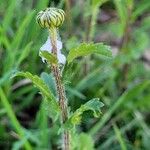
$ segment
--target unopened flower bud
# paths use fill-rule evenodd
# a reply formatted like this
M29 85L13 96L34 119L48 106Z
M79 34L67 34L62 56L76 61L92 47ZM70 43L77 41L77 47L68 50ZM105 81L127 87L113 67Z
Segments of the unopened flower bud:
M61 26L63 23L65 18L65 14L63 10L62 9L52 8L46 8L45 10L41 11L37 14L37 18L36 19L38 24L43 28L49 28L56 27L56 28Z

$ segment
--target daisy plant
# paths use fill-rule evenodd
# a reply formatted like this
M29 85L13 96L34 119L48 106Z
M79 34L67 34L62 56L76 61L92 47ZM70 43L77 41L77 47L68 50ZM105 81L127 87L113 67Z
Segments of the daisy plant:
M62 42L58 40L58 35L57 31L59 27L63 24L65 16L65 14L63 10L54 8L48 8L43 11L40 11L37 16L37 21L39 25L43 28L47 28L49 33L49 36L46 42L41 48L41 52L42 59L44 59L48 62L49 60L45 57L44 56L42 51L45 51L49 53L49 56L51 56L54 58L56 58L56 62L54 64L51 60L51 69L54 76L56 82L57 92L59 100L59 104L61 111L61 124L64 124L68 119L68 112L67 103L64 85L62 84L61 77L61 73L59 67L59 63L65 64L65 60L66 60L65 56L61 53L62 43ZM69 150L70 144L70 137L69 132L68 130L64 130L62 140L63 138L63 147L65 150Z
M40 49L39 54L43 62L46 62L51 69L51 71L55 80L57 93L55 97L55 95L49 88L42 78L39 77L28 72L20 72L16 73L16 76L23 76L31 80L34 85L39 89L42 95L45 102L47 103L49 115L52 119L55 125L56 121L60 123L60 130L57 132L62 134L62 142L61 148L64 150L76 149L80 149L77 140L79 138L73 138L78 136L76 129L76 125L80 125L82 118L82 114L86 111L92 111L94 116L95 117L99 117L101 113L100 109L104 104L100 102L99 98L94 98L82 105L76 110L72 112L68 105L67 100L64 83L62 81L62 75L63 71L62 71L64 64L66 69L77 57L85 56L91 54L99 54L105 57L111 57L111 52L110 47L105 45L102 43L82 43L76 47L70 50L67 58L61 51L62 47L62 43L58 31L59 27L62 25L65 19L65 12L60 9L51 7L41 11L37 14L36 20L40 27L46 28L49 34L47 40L44 45ZM76 143L75 140L76 139Z

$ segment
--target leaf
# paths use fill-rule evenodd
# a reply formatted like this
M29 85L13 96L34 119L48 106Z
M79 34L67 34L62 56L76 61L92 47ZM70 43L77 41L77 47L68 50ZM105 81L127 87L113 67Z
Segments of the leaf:
M50 64L57 64L58 62L56 56L51 53L50 53L46 51L40 51L40 55L39 53L40 57L41 57L45 59L46 59L46 61Z
M50 111L51 109L52 114L50 114L50 115L54 121L58 118L58 115L60 111L59 106L56 100L56 99L49 89L48 87L41 78L36 75L32 75L31 73L27 72L19 72L14 75L16 76L22 76L31 80L34 85L40 90L43 96L44 97L45 97L47 101L45 102L48 104L49 108Z
M68 59L67 57L68 63L70 63L76 58L82 56L84 56L95 53L98 54L108 57L111 57L112 55L112 53L109 46L107 46L102 43L95 43L97 44L92 43L86 44L88 43L83 43L81 44L76 48L71 49L68 55Z
M52 92L54 95L55 97L57 95L56 92L57 94L56 89L56 85L55 80L52 74L49 74L45 72L42 72L40 76L41 76L42 79L49 88L51 92L52 90Z
M65 125L66 128L70 128L74 127L74 126L79 124L80 123L82 118L82 114L86 111L90 111L89 110L93 112L94 117L99 117L101 113L101 112L100 108L104 106L105 105L101 102L100 102L98 98L93 98L95 99L92 99L86 103L80 106L80 108L79 108L72 114L68 120Z

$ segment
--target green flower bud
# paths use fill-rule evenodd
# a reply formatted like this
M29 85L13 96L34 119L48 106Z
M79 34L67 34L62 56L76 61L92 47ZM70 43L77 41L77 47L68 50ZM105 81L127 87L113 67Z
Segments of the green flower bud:
M37 15L36 19L38 24L43 28L59 27L60 26L63 24L65 18L65 14L63 10L62 9L52 8L47 8L44 10L39 12Z

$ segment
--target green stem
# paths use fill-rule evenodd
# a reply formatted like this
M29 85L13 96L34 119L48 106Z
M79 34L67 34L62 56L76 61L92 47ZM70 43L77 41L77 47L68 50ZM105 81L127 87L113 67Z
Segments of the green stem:
M0 95L1 101L5 108L8 116L10 119L16 131L21 139L25 138L24 137L24 133L23 129L17 119L11 106L9 103L8 99L7 99L5 94L2 89L1 87L0 89ZM27 140L24 145L25 149L28 150L32 150L32 148L29 142Z
M61 78L61 74L59 68L60 67L56 64L52 64L51 67L53 74L55 78L57 90L58 95L59 99L59 105L61 109L61 123L62 125L67 121L68 117L68 113L67 102L66 98L65 89L62 83ZM54 54L57 58L57 29L54 27L49 30L52 47L52 54ZM70 148L70 140L69 131L64 131L63 135L62 139L63 137L63 143L62 148L65 150L69 150Z

